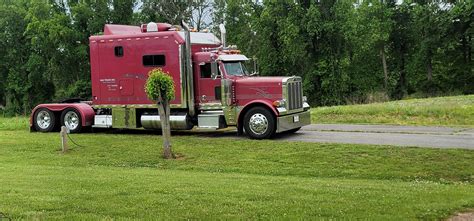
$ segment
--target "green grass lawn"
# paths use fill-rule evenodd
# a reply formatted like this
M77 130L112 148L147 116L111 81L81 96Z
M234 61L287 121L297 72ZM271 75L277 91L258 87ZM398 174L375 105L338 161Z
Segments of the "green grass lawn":
M474 95L468 95L464 96L443 97L420 99L416 99L361 105L354 105L312 108L312 123L350 123L373 124L417 125L454 126L461 126L474 127Z
M316 218L390 220L423 219L443 219L456 212L474 207L474 151L455 149L402 148L383 146L305 143L274 141L259 141L233 138L211 138L200 135L173 135L173 148L180 158L175 160L164 160L160 158L161 136L148 133L118 133L72 134L72 138L85 147L75 147L67 154L59 153L59 133L28 133L26 118L0 118L0 211L15 219L65 220L128 219L310 219Z

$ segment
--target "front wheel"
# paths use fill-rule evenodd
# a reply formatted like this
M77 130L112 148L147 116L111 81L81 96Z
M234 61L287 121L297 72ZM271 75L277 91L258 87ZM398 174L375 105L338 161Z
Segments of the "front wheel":
M245 114L244 119L244 128L246 133L250 138L255 139L264 139L272 137L275 133L276 129L276 122L275 118L269 110L263 107L253 107Z
M66 126L70 133L79 133L82 129L82 121L80 115L80 114L76 109L72 108L67 108L69 109L64 110L61 115L61 124L62 126Z

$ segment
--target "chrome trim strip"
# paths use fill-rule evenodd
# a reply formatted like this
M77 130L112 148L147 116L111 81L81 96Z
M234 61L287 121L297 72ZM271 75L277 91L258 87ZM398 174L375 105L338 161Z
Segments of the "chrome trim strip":
M199 105L198 109L201 110L222 110L224 107L220 105L220 103L218 104L199 104Z
M91 105L91 107L96 109L103 108L114 108L119 107L126 108L130 107L131 108L158 108L158 105L156 104L136 104L134 105ZM182 104L170 104L170 108L184 108Z
M231 91L232 81L233 80L227 79L222 79L221 82L221 102L222 106L228 106L232 105Z
M182 108L186 108L187 106L186 98L187 98L186 88L186 84L184 84L183 80L185 80L185 71L184 73L185 68L184 64L185 62L183 58L183 45L179 45L179 58L180 74L180 78L181 96L181 106Z
M227 125L236 125L237 123L237 107L236 109L233 103L232 105L232 95L233 97L232 87L233 81L229 79L222 79L221 82L221 102L224 113L225 120Z

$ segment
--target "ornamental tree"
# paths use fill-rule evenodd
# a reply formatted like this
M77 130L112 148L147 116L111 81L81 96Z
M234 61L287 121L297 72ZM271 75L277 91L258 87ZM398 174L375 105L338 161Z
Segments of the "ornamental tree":
M174 99L175 89L173 80L171 76L160 68L150 70L149 75L145 85L145 89L146 93L149 98L157 103L161 122L163 141L163 158L168 159L175 158L171 148L171 144L170 140L171 136L170 127L170 101Z

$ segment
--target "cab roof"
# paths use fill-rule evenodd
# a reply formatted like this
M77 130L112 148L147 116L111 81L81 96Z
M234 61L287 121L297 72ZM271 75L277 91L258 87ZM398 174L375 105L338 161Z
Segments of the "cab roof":
M158 32L143 32L139 26L108 24L105 25L103 35L91 36L91 40L113 39L118 38L140 37L141 36L145 37L156 36L160 36L168 34L175 35L177 34L180 37L179 42L184 42L185 38L185 32L183 31L168 30L171 26L168 24L162 23L158 23ZM220 40L212 33L194 32L190 32L191 36L191 44L217 45L221 44Z

